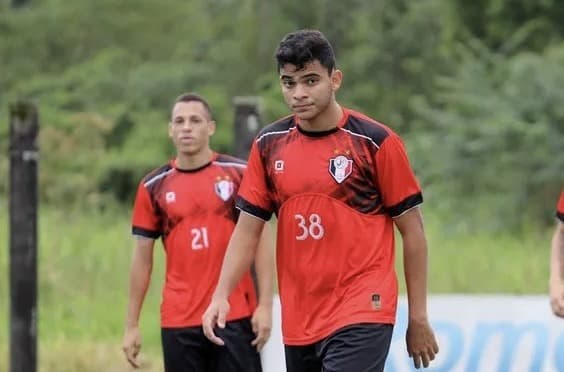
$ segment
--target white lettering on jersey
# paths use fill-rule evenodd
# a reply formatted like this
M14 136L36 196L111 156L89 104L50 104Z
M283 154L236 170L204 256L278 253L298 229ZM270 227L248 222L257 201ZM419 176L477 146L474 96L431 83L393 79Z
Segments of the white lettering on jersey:
M203 227L199 228L192 228L191 231L192 239L191 246L192 250L198 250L206 248L210 247L209 246L208 233L206 227Z
M295 214L295 219L298 223L298 227L301 229L300 234L296 236L296 240L306 240L309 236L315 240L320 240L324 235L324 229L321 223L321 218L319 215L314 213L309 216L309 226L306 222L306 218L300 214Z

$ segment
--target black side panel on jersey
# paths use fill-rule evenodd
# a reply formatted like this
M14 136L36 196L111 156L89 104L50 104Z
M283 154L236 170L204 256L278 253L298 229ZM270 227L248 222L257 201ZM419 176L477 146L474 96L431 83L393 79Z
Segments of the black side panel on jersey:
M241 178L243 174L247 164L247 162L241 159L231 156L223 154L218 154L218 155L215 161L217 163L222 164L225 166L230 165L229 168L233 169Z
M151 199L151 202L155 211L161 219L163 216L163 212L160 208L155 198L157 191L166 175L170 173L173 168L172 168L171 164L168 163L152 171L143 179L143 183L145 187L146 187Z
M164 165L151 171L143 178L142 182L147 185L148 183L150 184L154 182L159 178L163 178L161 177L167 172L172 169L172 165L168 163Z
M279 136L274 134L280 134L289 133L290 130L296 126L295 124L294 117L290 115L279 120L267 126L260 131L256 138L258 142L258 148L262 162L265 168L273 149L279 144ZM272 214L272 213L262 210L258 211L253 211L253 214L264 220L269 220ZM265 181L266 182L266 186L271 193L275 189L272 180L268 176ZM238 204L244 210L244 206L249 207L248 203L245 200L244 203L239 201ZM274 211L276 214L279 206L274 206Z
M343 128L350 131L355 134L363 136L369 138L375 145L379 147L383 142L390 134L385 126L374 121L372 121L350 114L346 124Z
M166 175L169 174L173 167L169 164L165 164L167 165L162 166L151 172L145 177L143 181L145 186L151 197L151 201L155 207L157 207L156 202L154 198L156 191L159 187Z
M239 158L224 154L218 154L216 161L222 163L233 163L245 165L247 164L247 162Z
M288 116L279 120L268 125L260 131L256 137L256 140L259 141L259 147L262 151L263 146L267 145L269 136L270 133L284 132L295 126L293 116Z

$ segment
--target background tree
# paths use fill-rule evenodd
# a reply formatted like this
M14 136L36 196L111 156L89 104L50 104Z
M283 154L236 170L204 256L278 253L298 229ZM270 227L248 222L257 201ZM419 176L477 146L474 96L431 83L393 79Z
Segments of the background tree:
M37 0L21 8L11 8L6 0L0 6L0 115L6 117L7 104L21 97L30 97L40 103L42 116L41 200L47 203L86 204L101 208L116 200L129 203L136 183L145 172L173 155L165 129L172 99L182 91L197 91L209 98L220 126L212 144L222 152L232 150L233 96L257 95L263 98L263 117L266 122L288 113L280 94L273 56L275 46L286 32L299 28L320 28L332 41L346 78L338 99L345 105L361 110L392 127L406 139L416 171L423 182L428 203L446 216L464 216L455 227L467 229L486 226L493 229L518 228L530 220L550 222L555 194L564 182L562 82L564 3L546 0L538 1L481 0L474 2L436 0L314 1L234 0L166 0L159 2L147 0L85 0L77 3L58 0ZM7 152L6 126L0 128L0 148ZM7 161L0 157L0 171L7 170ZM0 194L6 191L6 182L0 183Z

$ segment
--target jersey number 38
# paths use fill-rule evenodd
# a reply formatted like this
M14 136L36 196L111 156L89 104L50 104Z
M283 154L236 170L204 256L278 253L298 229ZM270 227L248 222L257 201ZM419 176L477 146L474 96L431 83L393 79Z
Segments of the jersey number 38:
M309 215L307 219L302 214L297 214L294 216L300 230L297 236L296 235L296 240L305 240L311 237L312 239L316 240L320 240L324 235L324 230L321 219L319 215L314 213Z

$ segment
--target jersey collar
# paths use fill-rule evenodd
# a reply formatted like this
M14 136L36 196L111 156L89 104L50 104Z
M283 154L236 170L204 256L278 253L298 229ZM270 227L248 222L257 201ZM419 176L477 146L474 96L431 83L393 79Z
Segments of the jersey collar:
M179 168L177 162L176 158L171 159L171 166L177 171L183 173L192 173L200 171L208 167L215 161L217 157L217 153L213 151L211 160L198 168L188 169Z
M307 136L312 137L321 137L329 135L337 132L340 128L344 126L348 119L349 115L349 109L342 107L342 111L343 113L339 121L335 127L324 131L307 131L300 127L300 121L298 117L294 114L294 121L299 132Z

